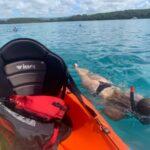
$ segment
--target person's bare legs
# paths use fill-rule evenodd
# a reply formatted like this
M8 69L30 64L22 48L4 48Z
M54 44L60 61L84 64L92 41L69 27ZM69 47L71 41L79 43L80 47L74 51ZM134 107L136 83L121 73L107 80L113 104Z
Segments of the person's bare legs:
M86 75L92 80L96 80L108 83L110 83L110 81L105 78L101 76L91 72L87 69L79 67L78 64L76 64L75 62L74 67L79 75L82 76Z
M78 65L76 64L74 64L74 67L76 71L80 77L82 82L82 85L89 90L90 93L94 94L96 90L99 85L99 84L98 80L93 79L89 77L89 70L82 68L78 67Z
M76 64L74 64L74 67L76 71L80 77L82 82L82 85L89 90L90 93L95 94L98 87L99 87L100 83L100 82L107 83L111 84L111 82L105 78L99 75L93 73L86 69L82 68L81 68ZM98 96L101 98L105 99L111 97L113 95L114 91L115 91L120 89L113 86L111 87L110 87L102 91Z
M97 95L97 96L101 98L102 103L104 106L104 113L109 117L114 120L119 120L125 117L125 110L127 111L131 111L130 96L129 92L125 92L121 91L121 89L112 85L112 86L105 89ZM82 68L78 67L78 66L76 63L74 66L81 79L82 83L83 86L88 89L91 94L96 93L96 91L100 84L100 81L106 83L111 83L110 81L103 77L96 74L91 73L89 70ZM135 96L135 100L138 101L142 99L142 96L136 94Z

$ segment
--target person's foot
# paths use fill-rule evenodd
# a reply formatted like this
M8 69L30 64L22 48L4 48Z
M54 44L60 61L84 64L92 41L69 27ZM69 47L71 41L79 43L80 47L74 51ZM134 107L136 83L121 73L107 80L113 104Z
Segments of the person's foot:
M74 63L74 68L77 68L78 66L78 64L76 63Z

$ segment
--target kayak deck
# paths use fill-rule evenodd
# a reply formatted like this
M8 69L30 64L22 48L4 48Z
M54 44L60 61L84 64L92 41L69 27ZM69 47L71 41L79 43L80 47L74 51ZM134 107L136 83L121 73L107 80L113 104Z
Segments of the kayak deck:
M128 147L116 134L105 120L98 112L90 102L84 97L83 96L84 102L85 104L96 113L96 117L94 119L92 116L82 105L78 100L72 93L68 92L67 93L65 99L66 104L69 106L69 110L67 115L68 115L72 122L72 131L70 135L63 141L59 144L58 150L92 150L100 150L98 149L107 150L115 150L117 149L126 150L129 148ZM106 130L110 132L104 132L106 131L102 129L108 129Z

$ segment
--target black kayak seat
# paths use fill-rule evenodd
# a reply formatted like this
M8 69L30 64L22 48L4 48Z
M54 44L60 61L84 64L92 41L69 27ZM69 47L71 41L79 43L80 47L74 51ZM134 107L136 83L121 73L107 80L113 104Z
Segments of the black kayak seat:
M46 73L46 65L43 61L31 60L29 61L19 61L12 63L9 64L5 66L5 72L7 76L8 81L9 80L13 87L13 90L17 93L23 95L27 95L42 94L42 90L45 77Z
M66 85L67 79L67 68L64 62L60 57L49 50L44 46L35 40L23 38L19 39L18 39L11 41L2 47L0 51L0 97L8 97L12 95L12 94L25 95L42 95L40 94L48 95L57 96L60 92L62 88Z

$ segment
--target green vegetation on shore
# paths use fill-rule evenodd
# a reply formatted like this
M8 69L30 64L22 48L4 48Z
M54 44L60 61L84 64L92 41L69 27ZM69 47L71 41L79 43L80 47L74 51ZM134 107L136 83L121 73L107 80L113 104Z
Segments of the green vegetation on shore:
M14 18L4 19L0 19L0 24L7 24L24 23L33 23L48 22L52 22L69 21L79 21L96 20L109 20L126 19L137 19L135 18L141 19L146 18L150 18L150 9L139 9L137 10L130 10L120 11L104 13L100 13L89 15L84 14L82 15L76 15L68 17L51 18Z

